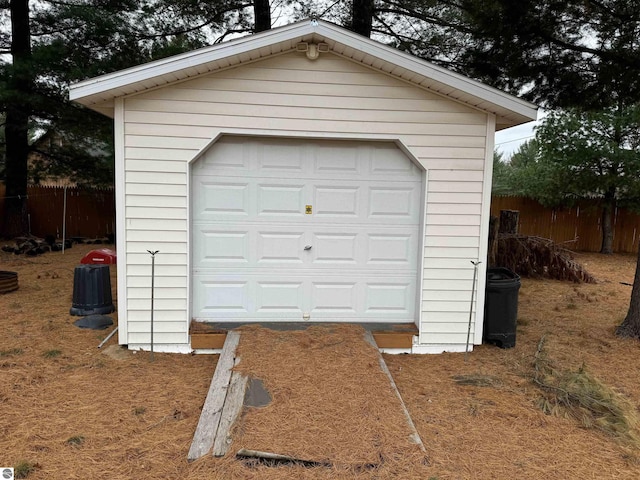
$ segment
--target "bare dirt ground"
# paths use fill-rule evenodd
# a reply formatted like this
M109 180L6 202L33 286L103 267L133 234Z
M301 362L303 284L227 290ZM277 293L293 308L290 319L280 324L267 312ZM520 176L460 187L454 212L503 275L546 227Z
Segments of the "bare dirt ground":
M112 339L102 351L96 347L109 331L78 330L68 312L72 301L73 271L83 254L97 246L75 246L64 253L51 253L35 258L18 257L0 252L0 269L19 272L20 290L0 296L0 466L20 466L29 479L101 479L356 478L477 479L546 478L640 478L640 450L599 431L588 429L574 419L544 414L538 406L540 391L532 382L532 362L540 338L545 335L548 354L560 369L584 368L636 404L640 405L640 343L616 338L612 332L626 314L631 288L619 282L633 282L635 256L582 254L577 257L600 282L593 285L523 279L520 295L517 346L506 351L489 345L477 346L466 363L463 354L384 356L426 447L426 457L408 449L406 455L377 445L370 450L392 452L370 466L255 466L236 460L232 454L241 446L286 447L287 439L279 438L269 443L269 434L279 424L285 432L290 421L300 422L299 432L308 432L303 454L322 442L324 427L340 428L341 419L299 414L304 410L287 391L286 375L278 375L282 382L270 408L274 414L264 425L274 425L252 439L240 431L227 458L205 458L188 464L186 456L218 357L159 354L150 363L148 353L123 351ZM459 385L454 376L478 376L490 380L483 386ZM354 444L358 459L368 459L355 428ZM348 442L339 449L340 459L349 458ZM286 359L274 369L281 371L296 361ZM395 411L379 421L398 423ZM323 377L332 373L316 359ZM353 387L333 384L337 394ZM352 430L358 419L344 419ZM287 408L280 408L278 397L288 401ZM331 462L332 449L326 449L324 458ZM255 416L246 416L243 425L250 425ZM115 300L115 270L112 266L112 282ZM313 382L314 371L305 372Z

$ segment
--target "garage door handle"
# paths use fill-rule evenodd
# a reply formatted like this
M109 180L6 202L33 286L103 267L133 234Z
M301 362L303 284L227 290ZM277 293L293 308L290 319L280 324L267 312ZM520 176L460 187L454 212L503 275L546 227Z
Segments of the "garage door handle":
M305 245L304 250L311 250L312 246L313 245Z

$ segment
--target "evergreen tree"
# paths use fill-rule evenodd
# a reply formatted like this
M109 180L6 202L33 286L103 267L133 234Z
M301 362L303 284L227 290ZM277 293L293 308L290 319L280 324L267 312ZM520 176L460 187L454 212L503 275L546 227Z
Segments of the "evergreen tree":
M473 42L463 57L467 72L472 76L486 81L497 87L516 94L524 94L528 99L551 108L597 109L630 105L640 100L640 45L637 40L640 26L640 9L636 0L523 0L516 2L509 0L461 0L459 4L464 13L465 20L473 31Z
M493 160L492 192L495 195L509 195L511 194L509 182L509 178L510 168L509 164L505 161L502 152L494 151Z
M571 108L594 109L630 105L640 100L640 44L637 40L640 29L640 9L636 0L524 0L516 2L508 0L353 0L344 2L326 1L297 4L296 18L315 16L333 22L427 60L550 108Z
M613 108L602 111L584 112L573 110L551 112L537 129L535 140L527 143L512 157L507 181L510 192L533 198L548 206L568 205L585 198L598 200L601 211L601 224L603 235L601 253L612 253L613 247L612 221L614 209L619 205L637 209L640 205L640 107L633 106L621 109Z
M13 236L28 231L26 190L27 184L27 158L29 147L29 121L33 108L32 103L34 84L34 74L32 66L31 35L28 0L11 0L9 4L10 14L11 41L9 48L13 64L4 68L2 82L2 106L5 113L5 169L6 187L4 231Z
M70 0L30 3L26 0L11 0L0 5L0 42L12 59L0 58L0 110L5 116L6 145L3 174L6 186L6 210L1 232L4 237L13 237L27 232L27 157L34 146L29 143L30 132L53 131L65 141L38 153L45 156L48 174L70 176L80 182L111 183L113 162L112 121L97 113L69 102L67 98L68 85L73 82L197 48L223 38L228 35L252 31L255 19L261 29L271 28L269 1L246 2L230 0L205 1L195 0L148 0L140 2L133 0Z

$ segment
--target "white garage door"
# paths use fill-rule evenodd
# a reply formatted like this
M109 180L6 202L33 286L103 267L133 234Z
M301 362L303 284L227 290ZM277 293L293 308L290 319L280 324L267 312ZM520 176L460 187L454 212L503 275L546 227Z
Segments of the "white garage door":
M392 143L270 139L259 140L245 137L227 137L212 146L192 167L192 267L193 317L197 320L220 321L290 321L415 322L422 187L422 172Z

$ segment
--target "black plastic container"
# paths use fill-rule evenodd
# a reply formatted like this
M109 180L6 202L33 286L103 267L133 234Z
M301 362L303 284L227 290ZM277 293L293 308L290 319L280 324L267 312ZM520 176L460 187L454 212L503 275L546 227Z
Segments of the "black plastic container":
M516 330L518 303L518 292L521 284L519 275L506 268L489 268L487 272L484 324L484 341L495 344L502 348L511 348L515 346L516 340Z
M81 316L100 314L108 314L116 311L112 301L109 265L82 265L75 268L72 306L70 310L70 315Z

